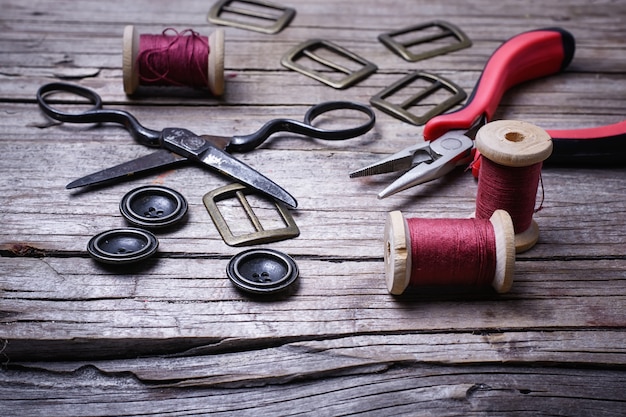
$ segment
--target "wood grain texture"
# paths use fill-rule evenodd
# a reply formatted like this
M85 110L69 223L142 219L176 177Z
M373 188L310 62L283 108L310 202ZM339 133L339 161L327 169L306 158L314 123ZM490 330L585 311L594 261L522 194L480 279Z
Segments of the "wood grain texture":
M203 415L375 415L531 415L623 416L626 412L626 248L626 167L545 167L543 171L544 208L533 216L541 230L538 244L516 257L513 287L508 294L462 289L411 291L397 298L388 294L384 282L383 231L387 212L399 210L408 217L467 217L474 210L477 183L461 168L446 177L383 200L375 197L395 175L350 180L348 173L418 141L422 130L378 111L376 128L361 137L337 142L309 139L293 134L277 134L256 151L236 156L289 190L300 204L293 212L301 236L266 246L291 254L300 266L299 284L283 296L260 299L236 291L224 274L229 259L242 249L225 246L202 203L202 195L230 181L193 165L86 192L65 190L65 185L79 176L150 153L119 126L59 124L43 116L35 102L37 87L51 81L75 82L98 91L107 107L129 110L148 128L184 127L200 134L233 135L251 133L272 117L302 118L309 106L329 99L363 102L410 71L421 70L441 74L470 93L491 53L505 40L526 30L559 26L571 31L578 43L574 59L565 73L525 83L505 93L495 119L523 120L549 130L590 127L623 121L626 109L626 3L611 1L530 2L500 1L287 1L298 12L290 26L275 36L225 27L225 94L220 97L184 89L157 89L127 98L122 85L122 32L131 23L142 33L157 33L168 27L194 29L207 36L217 28L205 20L212 2L118 1L21 1L5 0L0 15L0 172L0 415L30 416ZM129 268L107 268L89 259L85 246L94 233L126 225L118 209L120 199L130 188L158 183L179 190L189 200L189 218L180 228L159 232L160 250L151 261ZM338 91L280 66L280 57L292 46L314 37L329 39L378 64L379 71L350 89ZM379 33L435 19L459 25L473 41L472 47L416 63L404 62L376 40ZM269 222L273 213L259 202L253 204ZM227 216L241 215L233 205L225 205Z

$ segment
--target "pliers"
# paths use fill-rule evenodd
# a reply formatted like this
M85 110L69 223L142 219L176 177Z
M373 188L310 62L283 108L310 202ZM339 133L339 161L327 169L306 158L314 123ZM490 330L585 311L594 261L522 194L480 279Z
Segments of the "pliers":
M478 129L491 120L504 93L513 86L529 80L561 72L568 66L574 56L575 42L572 34L561 28L551 28L520 33L502 44L489 59L468 101L460 110L434 117L425 124L423 131L423 140L376 163L350 173L351 178L401 171L407 171L379 194L377 198L383 198L417 185L439 178L458 166L470 163L477 155L473 140ZM626 160L626 120L618 123L601 127L573 130L547 130L553 141L553 153L547 161L562 164L623 164ZM472 169L476 177L478 175L479 159Z

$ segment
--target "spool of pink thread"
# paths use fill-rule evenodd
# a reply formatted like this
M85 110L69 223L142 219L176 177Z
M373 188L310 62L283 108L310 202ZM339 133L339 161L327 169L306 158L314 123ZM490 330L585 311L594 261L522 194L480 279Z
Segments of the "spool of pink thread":
M546 131L527 122L506 120L501 120L486 124L477 132L475 144L481 155L481 163L476 202L476 218L488 219L494 211L499 209L507 211L512 218L515 231L515 246L518 253L525 251L533 247L539 238L539 227L533 217L543 161L549 157L552 151L552 139Z
M391 294L400 295L409 287L432 286L479 286L491 285L497 292L502 293L509 291L512 285L515 259L514 237L512 221L508 213L502 210L496 210L488 220L478 219L405 219L400 211L389 212L385 226L384 260L387 289Z
M135 94L140 86L185 86L193 88L207 87L213 96L221 96L224 91L224 33L222 29L218 29L207 38L191 30L186 30L179 33L172 29L167 29L158 35L141 35L130 25L125 27L123 39L123 81L125 93L129 95Z

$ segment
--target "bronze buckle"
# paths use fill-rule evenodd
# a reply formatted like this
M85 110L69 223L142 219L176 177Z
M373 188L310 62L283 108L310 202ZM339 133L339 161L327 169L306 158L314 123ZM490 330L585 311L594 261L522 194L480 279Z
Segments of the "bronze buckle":
M424 72L419 71L407 75L371 98L370 103L375 107L403 121L417 125L421 125L425 123L433 117L444 112L452 107L466 98L466 92L451 81L439 76ZM450 97L436 105L422 115L416 115L408 111L407 109L414 106L441 89L446 90L452 94ZM412 83L417 79L421 79L431 82L429 86L419 91L415 94L406 99L400 104L394 104L386 99Z
M288 209L281 203L277 201L268 199L273 202L286 227L267 230L265 230L259 219L254 212L250 204L246 198L247 194L255 193L255 191L241 184L235 183L217 189L208 193L203 196L203 201L215 225L226 244L233 246L241 246L268 243L295 237L299 236L299 230ZM235 197L236 197L241 205L252 225L256 232L254 232L237 235L233 234L216 202Z
M414 62L469 47L472 43L465 33L456 26L450 23L443 21L434 21L417 25L382 34L378 36L379 40L392 51L407 61ZM457 42L419 53L414 53L409 50L410 47L421 44L434 42L449 37L453 37ZM417 39L400 42L393 38L412 32L416 32L431 28L440 28L440 31Z
M295 9L259 0L220 0L209 10L208 21L216 24L230 26L259 32L269 34L274 34L280 32L292 20L296 13ZM224 17L223 14L238 15L248 19L248 21ZM252 6L247 8L235 3L241 3ZM275 23L268 25L262 24L268 21ZM271 13L276 11L281 12L281 14Z
M377 66L371 62L327 40L316 39L312 39L302 43L291 50L282 57L281 64L287 68L294 70L330 86L337 89L344 89L367 77L377 70ZM303 57L308 58L336 72L347 74L345 77L339 80L334 80L320 72L302 65L296 62ZM314 53L319 49L325 49L330 52L353 63L359 64L360 68L356 70L352 70L342 65L332 62L328 59Z

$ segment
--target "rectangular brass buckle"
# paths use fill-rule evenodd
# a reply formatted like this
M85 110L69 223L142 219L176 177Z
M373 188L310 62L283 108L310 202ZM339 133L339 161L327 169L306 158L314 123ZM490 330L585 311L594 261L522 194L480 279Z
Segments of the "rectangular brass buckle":
M292 20L296 13L295 9L260 0L220 0L213 5L209 12L208 21L212 23L240 28L268 34L274 34L280 32ZM267 22L273 22L268 25Z
M444 112L452 107L466 98L466 92L451 81L439 76L424 72L419 71L407 75L371 98L370 103L375 107L383 111L408 123L419 125L426 123L429 119ZM426 98L434 94L442 88L452 94L446 99L440 102L421 115L417 115L410 112L407 109L415 106ZM421 89L416 93L407 98L401 104L394 104L386 99L419 79L425 80L430 83L426 88Z
M434 21L417 25L379 35L378 39L392 51L407 61L414 62L461 49L471 46L472 42L465 34L465 33L453 24L443 21ZM419 44L432 43L451 36L455 41L452 43L418 53L411 52L409 48ZM434 33L425 35L421 38L400 42L397 37L409 33L422 31L431 28L436 28Z
M271 200L275 205L277 210L281 217L285 227L266 230L259 219L254 212L249 202L246 197L247 194L255 193L254 190L238 183L234 183L217 189L208 193L203 196L203 202L208 212L225 243L231 246L241 246L268 243L295 237L299 236L299 230L288 209L281 203L277 201ZM254 232L237 235L233 234L217 204L219 202L236 196L252 225L256 232Z
M320 39L312 39L302 43L291 50L282 57L281 64L285 67L299 72L334 88L339 89L346 88L365 78L377 70L377 66L371 62L329 41ZM330 69L335 73L342 73L347 75L337 81L319 71L302 65L297 61L304 57L308 58L320 64L324 67ZM353 70L314 53L318 50L323 49L335 56L347 60L347 63L356 63L359 67Z

